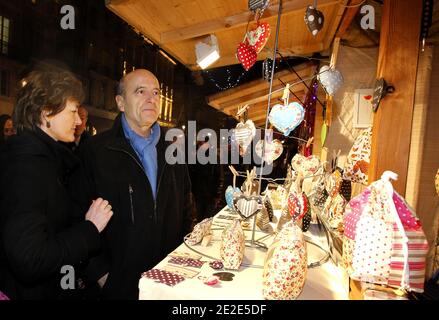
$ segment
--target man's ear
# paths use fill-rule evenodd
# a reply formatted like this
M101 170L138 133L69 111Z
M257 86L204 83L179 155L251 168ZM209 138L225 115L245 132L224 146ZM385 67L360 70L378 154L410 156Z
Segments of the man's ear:
M116 103L120 111L122 112L126 111L124 109L124 97L120 95L116 95L116 98L115 96Z

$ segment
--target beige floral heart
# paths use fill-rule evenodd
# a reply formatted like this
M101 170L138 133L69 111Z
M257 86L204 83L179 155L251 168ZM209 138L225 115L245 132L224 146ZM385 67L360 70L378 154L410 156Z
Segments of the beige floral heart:
M320 160L317 156L313 155L306 157L300 154L296 154L293 158L291 162L292 167L296 172L301 173L303 177L310 176L315 174L319 168L320 164Z
M283 151L283 147L281 142L277 139L276 139L271 142L267 141L265 142L265 146L264 161L265 161L269 164L270 164L277 159L281 155ZM261 158L262 158L263 140L260 140L256 145L255 150L257 155Z

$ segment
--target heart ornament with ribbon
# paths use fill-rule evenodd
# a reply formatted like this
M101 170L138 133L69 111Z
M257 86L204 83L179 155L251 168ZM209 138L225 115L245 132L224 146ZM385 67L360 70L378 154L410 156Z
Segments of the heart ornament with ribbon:
M339 71L334 68L332 68L327 65L321 67L318 75L318 79L320 82L325 91L328 95L333 96L338 89L343 85L343 77L340 71Z
M240 122L233 131L234 139L243 150L244 154L246 152L247 148L251 143L253 139L256 134L256 129L254 124L252 120L248 120L244 123Z
M262 197L260 196L247 196L243 194L239 194L235 193L234 195L233 202L234 207L237 212L245 219L247 219L260 212L262 208L263 204Z
M283 151L283 147L281 142L277 139L276 139L272 141L265 141L265 146L264 161L270 164L277 159L281 155ZM259 140L255 148L256 153L261 159L262 157L262 152L264 140Z
M255 28L254 28L247 32L246 37L247 40L249 45L253 48L256 53L259 53L263 48L266 44L270 36L270 25L266 22L258 22L258 23Z
M303 107L297 102L293 102L287 105L276 104L271 110L269 116L269 120L272 125L286 136L288 136L304 119L305 112Z

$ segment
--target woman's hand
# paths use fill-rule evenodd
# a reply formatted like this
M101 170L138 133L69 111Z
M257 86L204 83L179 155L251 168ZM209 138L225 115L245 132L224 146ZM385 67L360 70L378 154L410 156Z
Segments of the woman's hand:
M112 208L108 201L98 197L95 201L94 199L93 202L86 214L85 219L91 221L95 225L100 233L106 226L113 214Z

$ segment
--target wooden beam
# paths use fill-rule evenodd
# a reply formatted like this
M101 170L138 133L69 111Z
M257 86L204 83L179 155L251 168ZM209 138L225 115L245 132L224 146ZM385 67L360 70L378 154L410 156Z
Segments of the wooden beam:
M398 180L392 183L396 191L402 195L406 193L406 186L410 146L417 70L419 49L420 28L422 13L422 0L403 1L393 0L385 0L382 11L382 23L377 73L378 77L383 77L387 82L395 87L396 91L383 99L374 118L371 155L371 161L369 169L369 182L379 179L383 172L387 170L393 171L399 175Z
M338 28L340 24L340 22L346 9L346 5L349 0L340 0L339 3L340 4L335 18L333 19L331 24L328 28L326 34L326 36L324 42L324 49L328 48L332 42ZM328 36L331 35L333 36Z
M232 99L234 99L250 93L264 89L268 92L268 88L269 84L266 80L258 79L225 91L211 95L207 97L207 102L211 107L219 108L221 104ZM294 67L296 71L301 77L305 77L310 75L314 73L315 65L313 62L307 62ZM276 84L276 80L280 78L284 82L289 80L284 77L293 77L297 78L290 70L284 70L279 72L275 73L274 80L274 84Z
M206 35L225 30L243 26L247 24L249 20L253 18L253 14L249 10L232 16L210 20L183 28L174 29L160 34L160 44L162 45L189 39ZM291 0L287 2L284 1L282 9L282 16L304 10L310 2L309 0ZM278 10L278 3L269 6L264 12L262 19L271 18L269 17L277 16ZM319 7L323 7L328 5L332 5L338 1L333 0L319 0Z
M354 6L347 8L347 9L344 13L339 27L337 32L336 37L342 38L351 24L361 7L362 6L358 5L364 2L364 0L352 0L347 4L350 6Z
M228 102L221 105L221 110L226 110L237 108L238 105L253 104L263 101L266 101L268 93L267 90L261 90L263 91L253 93L233 100ZM304 94L306 88L304 84L301 84L294 87L297 87L297 91L293 91L299 96ZM272 98L275 102L278 97L282 96L283 91L280 91L272 94ZM274 91L282 88L285 86L282 84L280 84L272 87Z

